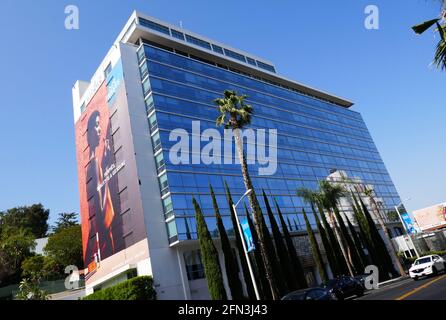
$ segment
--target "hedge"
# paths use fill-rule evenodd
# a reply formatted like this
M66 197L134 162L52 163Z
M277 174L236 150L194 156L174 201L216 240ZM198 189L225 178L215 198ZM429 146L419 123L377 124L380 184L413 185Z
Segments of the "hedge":
M154 290L152 277L148 276L143 276L141 277L136 277L114 286L104 289L97 291L90 295L82 299L84 300L156 300L156 291Z

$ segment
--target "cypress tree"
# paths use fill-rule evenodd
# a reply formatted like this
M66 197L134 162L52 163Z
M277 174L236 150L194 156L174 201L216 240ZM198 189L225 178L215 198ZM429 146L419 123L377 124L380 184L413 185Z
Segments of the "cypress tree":
M378 266L383 265L379 255L376 251L375 245L374 245L370 230L370 226L368 224L364 214L356 197L353 192L351 193L354 203L352 204L355 217L359 227L361 238L368 252L368 262Z
M349 274L349 272L347 264L341 250L340 245L335 235L333 230L327 220L322 204L318 201L317 206L321 216L322 224L327 234L330 245L333 251L333 256L336 261L336 267L338 275L344 275Z
M246 286L248 296L251 300L255 300L256 298L250 275L248 266L244 252L242 241L238 229L237 222L233 206L234 204L231 193L227 184L225 180L226 196L231 216L232 223L234 230L235 237L237 250L239 255L239 259L241 263L241 267ZM256 230L251 229L253 233Z
M257 248L254 251L249 253L250 257L253 257L255 262L254 264L256 273L257 285L260 294L264 299L268 300L272 300L271 290L269 288L269 283L266 277L265 269L264 264L261 253L259 251L258 244L258 237L252 220L248 209L245 204L246 217L253 237L254 246Z
M394 268L392 260L383 239L380 234L372 217L361 197L359 195L359 199L361 207L371 232L371 236L376 252L379 256L379 260L381 260L383 264L382 266L387 273L383 275L383 279L388 279L391 275L395 275L397 274ZM382 272L379 274L382 275Z
M325 268L322 256L312 228L307 216L307 215L304 209L302 209L305 221L310 244L315 262L321 278L323 282L327 282L329 279L326 271Z
M222 250L223 252L225 264L227 280L228 280L228 286L231 292L232 300L240 300L244 299L243 290L240 279L238 275L238 267L236 258L234 256L232 248L227 234L224 226L218 205L214 191L211 185L210 190L217 222L217 226L220 237Z
M292 239L284 219L282 213L276 200L275 201L275 205L278 213L282 228L288 252L292 266L292 271L296 276L297 283L300 288L307 288L308 284L306 279L304 269L302 265L301 261L297 253ZM289 219L288 220L289 223Z
M275 281L278 291L281 296L285 295L287 292L286 283L285 285L284 275L281 271L280 267L279 262L271 235L268 228L262 211L260 210L261 215L258 220L264 236L265 249L267 254L270 258L271 267L273 271L273 275L275 276Z
M267 197L263 189L263 196L271 226L272 233L279 262L280 269L282 272L284 280L284 287L285 293L295 290L297 290L299 286L297 280L293 271L291 263L288 252L278 225L271 208Z
M324 247L329 265L335 278L341 275L341 274L338 267L336 257L334 256L334 252L327 235L326 231L323 227L317 213L313 211L316 221L318 231L321 237L322 243Z
M217 251L212 240L212 238L199 205L193 197L193 202L196 214L195 216L197 225L197 231L201 254L202 259L210 296L212 300L227 300L226 292L224 286L222 274Z
M341 235L346 244L347 251L350 257L354 271L357 274L355 275L362 274L365 267L362 263L353 241L347 230L346 226L337 206L334 206L333 210L337 221L340 227L340 229Z
M360 239L357 232L354 227L350 220L346 217L349 229L357 251L360 258L364 267L368 265L367 258L364 252L361 240Z

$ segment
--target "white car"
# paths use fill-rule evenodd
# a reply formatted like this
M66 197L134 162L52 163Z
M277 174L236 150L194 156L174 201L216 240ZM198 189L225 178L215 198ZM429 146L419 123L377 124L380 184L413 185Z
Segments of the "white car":
M422 276L435 275L440 271L446 271L446 261L441 257L437 255L431 255L425 256L417 259L409 270L409 274L412 279L417 280Z

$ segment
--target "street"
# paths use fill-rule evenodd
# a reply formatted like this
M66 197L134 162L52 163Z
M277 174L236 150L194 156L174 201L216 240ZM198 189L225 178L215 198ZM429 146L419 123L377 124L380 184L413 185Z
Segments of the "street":
M435 277L429 277L416 281L409 278L397 283L388 285L380 289L367 292L365 295L357 300L446 300L446 274L441 274Z

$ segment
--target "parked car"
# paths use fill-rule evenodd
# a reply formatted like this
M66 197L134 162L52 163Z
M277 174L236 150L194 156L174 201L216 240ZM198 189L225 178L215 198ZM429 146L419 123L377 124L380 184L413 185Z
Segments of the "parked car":
M337 300L336 296L333 294L328 290L327 289L318 287L319 288L312 288L300 290L290 293L283 297L281 300L293 300L308 301L312 300L316 301L329 300Z
M365 290L367 290L365 284L365 280L372 274L364 274L356 276L353 278L358 281L364 289Z
M343 300L349 297L356 296L360 296L364 295L365 290L363 286L360 281L352 277L348 276L342 276L335 279L330 280L323 286L328 290L334 295L335 295L338 300Z
M446 272L446 261L441 257L437 255L430 255L426 256L417 259L409 270L409 274L412 279L417 280L421 277L426 276L432 275L436 276L440 270Z

